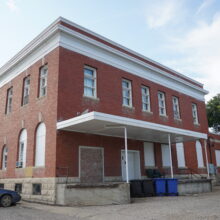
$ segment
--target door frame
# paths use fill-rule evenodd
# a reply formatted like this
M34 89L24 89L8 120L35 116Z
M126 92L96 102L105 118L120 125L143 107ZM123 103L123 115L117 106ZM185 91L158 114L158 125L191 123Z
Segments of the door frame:
M138 168L138 174L139 172L138 176L140 176L137 178L141 179L142 175L141 176L141 171L140 156L140 151L138 150L128 150L128 154L129 152L133 153L137 153L138 157L138 162L137 160ZM125 151L123 148L121 151L121 175L123 182L124 180L123 181L123 177L122 168L123 170L122 161L122 153L123 151L125 155ZM130 175L129 177L129 182L130 180ZM128 163L129 165L129 160Z
M78 169L79 175L78 173L79 180L80 182L81 176L81 149L85 148L90 149L101 149L102 151L102 159L103 157L102 165L103 167L102 180L104 183L104 176L105 178L104 171L104 167L105 169L104 164L104 148L102 147L85 146L79 146L79 163L78 161L79 171Z

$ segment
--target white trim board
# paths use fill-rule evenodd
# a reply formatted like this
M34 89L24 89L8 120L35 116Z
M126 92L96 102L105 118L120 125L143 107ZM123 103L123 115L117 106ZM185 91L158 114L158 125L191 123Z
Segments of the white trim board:
M55 48L61 46L65 48L100 61L133 74L157 83L169 88L173 89L200 100L204 101L204 95L207 94L207 91L185 80L161 70L138 59L128 55L102 43L70 29L57 23L58 21L67 21L63 18L59 18L50 26L37 37L0 69L0 87L11 80L38 60ZM50 38L54 39L53 36L58 32L57 36L56 36L52 47ZM41 54L39 51L36 50L41 50ZM183 76L187 79L190 78Z
M141 120L133 119L125 117L108 114L104 113L96 112L93 111L86 114L82 115L63 121L57 123L57 129L60 130L67 128L67 127L75 125L92 120L96 120L103 121L107 123L114 123L119 124L122 126L132 126L140 128L150 129L167 133L187 136L194 137L200 139L207 139L207 134L179 128L154 123Z

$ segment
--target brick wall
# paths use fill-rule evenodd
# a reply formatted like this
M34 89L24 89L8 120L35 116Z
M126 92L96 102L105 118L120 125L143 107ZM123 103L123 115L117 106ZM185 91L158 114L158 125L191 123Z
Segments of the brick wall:
M40 121L44 122L47 130L46 147L46 168L34 168L32 171L34 177L41 177L45 176L50 177L55 175L56 145L56 130L57 108L57 88L59 52L59 48L57 48L44 57L44 64L48 63L48 85L46 97L38 98L39 69L42 65L42 59L38 60L38 61L1 88L0 89L0 152L2 152L3 146L6 144L9 150L8 153L8 163L6 171L0 170L0 178L12 178L17 177L22 178L26 176L26 169L21 168L19 169L15 169L18 158L18 150L19 134L24 127L27 131L27 154L26 167L30 167L34 166L35 152L35 137L36 129ZM23 90L23 80L26 75L30 75L30 93L29 102L26 106L21 106ZM7 91L13 85L13 92L12 111L9 115L5 115L5 111ZM2 157L0 157L0 164L2 164Z
M204 102L194 99L191 97L167 88L142 78L133 75L106 64L68 50L61 48L60 51L60 68L59 83L58 106L58 120L65 120L76 116L85 110L102 112L122 116L143 120L185 129L193 130L199 132L207 133L208 128L206 115L205 104ZM84 78L83 71L84 65L88 65L97 69L97 100L83 97L83 82ZM124 78L132 81L133 109L122 107L122 91L121 84L122 78ZM141 93L141 85L145 85L150 88L151 102L151 110L153 114L142 112ZM163 91L166 95L166 107L168 118L159 116L158 107L157 91ZM176 96L179 97L180 111L182 121L177 121L173 119L172 96ZM192 121L192 102L197 104L199 120L200 125L198 126L194 125Z

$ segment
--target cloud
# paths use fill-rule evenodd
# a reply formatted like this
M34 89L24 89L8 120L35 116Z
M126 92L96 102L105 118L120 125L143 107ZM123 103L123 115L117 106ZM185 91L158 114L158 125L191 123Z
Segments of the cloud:
M196 13L197 14L198 14L213 4L215 0L203 0L203 2L198 9Z
M19 10L18 9L18 8L16 4L16 0L7 0L6 4L9 9L14 12Z
M188 75L190 73L192 77L205 84L205 88L209 90L210 94L207 96L207 100L218 93L220 93L220 27L220 14L216 14L213 18L211 23L201 23L195 28L187 33L181 38L172 38L170 48L182 55L181 57L174 59L173 62L166 62L168 65L180 70Z
M173 18L176 16L177 12L178 14L178 10L180 7L181 1L173 0L156 0L152 1L146 5L146 12L145 10L146 17L146 21L149 27L152 29L158 28L164 26L174 19Z

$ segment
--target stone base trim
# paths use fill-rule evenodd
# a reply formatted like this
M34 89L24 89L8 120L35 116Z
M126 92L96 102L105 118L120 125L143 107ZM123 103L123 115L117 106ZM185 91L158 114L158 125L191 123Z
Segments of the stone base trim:
M0 179L0 183L3 184L4 184L4 189L15 190L15 184L22 184L22 191L21 195L23 200L25 200L35 202L50 204L55 204L56 198L56 178L18 178L14 179ZM33 184L42 184L41 193L41 195L33 195L32 183Z

